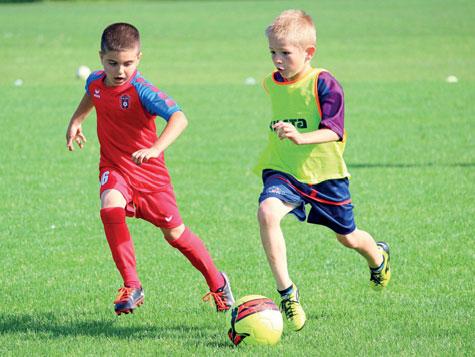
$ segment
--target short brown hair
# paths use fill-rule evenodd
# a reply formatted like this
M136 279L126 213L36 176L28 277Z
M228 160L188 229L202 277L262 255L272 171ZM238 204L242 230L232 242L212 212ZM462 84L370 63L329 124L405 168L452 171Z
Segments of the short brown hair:
M312 46L316 46L316 29L311 16L301 10L290 9L283 11L280 15L276 17L271 25L267 27L266 32L267 37L271 36L279 40L287 40L301 47Z
M140 47L140 36L139 32L136 27L130 24L126 23L114 23L105 28L102 34L101 41L101 52L116 51L120 51L132 49L136 47Z

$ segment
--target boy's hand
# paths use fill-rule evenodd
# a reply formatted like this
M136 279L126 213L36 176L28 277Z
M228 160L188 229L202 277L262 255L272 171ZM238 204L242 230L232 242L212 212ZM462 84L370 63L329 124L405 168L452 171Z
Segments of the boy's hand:
M137 165L141 165L143 162L147 162L148 160L152 158L156 158L160 155L160 151L159 150L152 147L153 148L141 149L137 151L132 154L132 159Z
M73 123L68 127L66 135L67 147L69 151L74 151L73 141L76 142L80 149L82 149L87 140L85 136L82 131L82 128L80 124L75 124Z
M271 127L273 128L280 139L283 140L287 138L296 144L300 144L301 142L301 134L292 124L280 121L275 124Z

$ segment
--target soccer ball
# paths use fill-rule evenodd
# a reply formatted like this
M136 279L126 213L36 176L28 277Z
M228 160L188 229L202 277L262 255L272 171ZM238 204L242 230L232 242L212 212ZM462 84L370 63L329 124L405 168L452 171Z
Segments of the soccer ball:
M278 343L281 337L283 329L283 320L279 309L271 299L260 295L247 295L238 300L233 307L231 311L231 327L228 332L228 336L234 345L244 344L257 345L274 345Z
M90 74L91 72L91 70L86 66L83 65L79 66L76 72L76 77L79 79L86 80Z

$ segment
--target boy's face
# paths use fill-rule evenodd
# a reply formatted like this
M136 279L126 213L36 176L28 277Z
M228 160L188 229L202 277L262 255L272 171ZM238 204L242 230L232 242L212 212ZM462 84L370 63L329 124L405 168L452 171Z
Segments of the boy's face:
M300 79L307 71L310 67L310 61L315 52L315 46L309 46L305 48L294 45L290 41L277 39L273 36L269 36L269 46L273 62L276 68L285 79L291 81Z
M106 74L105 83L108 86L119 86L127 82L135 72L139 63L142 54L137 46L136 48L119 51L114 51L100 52L100 56L103 67Z

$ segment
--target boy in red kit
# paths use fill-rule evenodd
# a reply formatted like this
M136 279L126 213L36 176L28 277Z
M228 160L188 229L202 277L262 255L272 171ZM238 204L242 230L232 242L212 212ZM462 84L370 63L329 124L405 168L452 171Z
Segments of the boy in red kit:
M66 134L67 148L72 151L74 141L81 149L87 141L80 126L94 106L97 114L97 133L100 145L100 184L101 216L105 233L115 264L125 282L114 302L116 314L133 312L135 308L143 303L144 292L136 270L136 261L133 243L126 222L126 216L143 219L159 227L168 243L179 250L205 278L210 290L204 299L214 298L217 311L227 311L234 302L229 281L225 273L218 271L202 241L182 222L176 202L171 180L164 159L164 150L174 142L187 126L187 118L180 108L172 99L145 80L137 70L141 56L139 31L128 23L115 23L105 28L101 40L100 59L104 69L91 73L86 83L86 92L71 119ZM162 132L157 137L154 118L161 116L167 123Z

